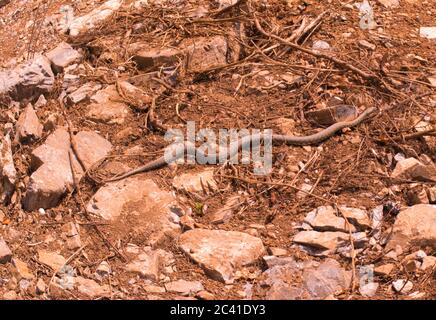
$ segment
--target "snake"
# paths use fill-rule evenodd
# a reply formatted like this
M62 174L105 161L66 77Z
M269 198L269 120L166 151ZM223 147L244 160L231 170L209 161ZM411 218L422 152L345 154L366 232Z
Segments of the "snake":
M359 125L377 110L375 107L370 107L364 111L356 118L354 120L337 122L317 133L306 136L296 136L276 134L272 134L272 143L283 143L287 145L304 146L317 144L328 139L341 130L345 128L350 128ZM120 175L117 175L105 181L106 182L113 182L121 180L140 173L144 173L162 168L175 161L181 158L186 154L196 154L197 149L192 142L183 142L183 148L177 148L175 153L170 160L169 162L167 157L163 156L149 162L144 165L126 172ZM264 138L264 134L254 134L245 136L238 141L238 144L232 147L228 155L228 159L235 155L241 149L250 145L255 141L259 141Z

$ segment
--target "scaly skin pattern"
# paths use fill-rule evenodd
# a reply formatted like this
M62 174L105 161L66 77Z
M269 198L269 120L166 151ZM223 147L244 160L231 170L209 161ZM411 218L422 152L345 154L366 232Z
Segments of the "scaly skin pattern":
M315 134L307 136L272 135L272 143L284 143L288 145L296 145L300 146L317 144L326 140L342 129L357 126L365 120L377 110L374 106L363 111L356 119L349 121L338 122ZM171 161L167 161L167 157L163 156L144 165L120 175L107 180L104 182L111 182L118 181L137 174L159 169L166 166L171 162L178 160L186 154L196 154L196 148L191 143L185 142L183 149L179 148L174 156L172 157ZM253 141L258 141L263 138L263 134L258 134L256 135L250 135L242 138L236 146L231 148L228 157L228 159L235 155L241 149L245 147L250 146Z

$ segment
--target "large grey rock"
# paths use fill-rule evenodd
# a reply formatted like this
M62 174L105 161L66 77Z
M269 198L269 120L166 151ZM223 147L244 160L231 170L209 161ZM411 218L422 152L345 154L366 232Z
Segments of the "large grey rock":
M237 268L255 263L258 259L264 255L265 249L261 240L248 234L234 231L196 229L185 232L181 235L179 241L180 248L192 259L197 263L214 279L227 283L232 282L235 269Z
M18 66L11 70L0 72L0 95L3 94L9 95L13 100L20 101L23 99L32 99L38 97L42 94L51 92L54 84L54 75L51 68L50 61L44 56L38 54L31 60Z

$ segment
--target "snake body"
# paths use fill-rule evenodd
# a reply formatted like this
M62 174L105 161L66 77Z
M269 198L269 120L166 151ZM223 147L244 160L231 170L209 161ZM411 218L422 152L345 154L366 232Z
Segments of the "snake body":
M362 112L356 119L349 121L338 122L315 134L304 136L295 136L272 134L272 143L284 143L288 145L296 145L300 146L317 144L329 138L342 129L357 126L365 120L376 111L376 108L372 107ZM166 157L162 156L144 165L129 171L121 175L115 176L112 178L105 181L110 182L118 181L137 174L155 170L167 166L169 163ZM240 150L245 147L249 147L253 141L263 140L264 134L256 134L246 136L239 140L238 144L231 147L228 157L228 159L235 155ZM186 154L196 154L197 150L193 143L185 142L183 148L178 148L172 158L170 162L173 162L181 158Z

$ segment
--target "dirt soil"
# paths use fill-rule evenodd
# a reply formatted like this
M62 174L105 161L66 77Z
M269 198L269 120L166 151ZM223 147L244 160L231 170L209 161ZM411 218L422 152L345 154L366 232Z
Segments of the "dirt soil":
M347 129L318 145L305 147L277 145L273 147L273 170L268 176L254 176L252 165L217 166L215 172L220 191L201 197L184 193L184 206L193 208L195 223L206 228L245 232L253 224L268 226L257 233L265 246L283 248L298 260L314 259L294 246L291 240L308 212L329 202L370 209L391 202L407 207L406 191L415 181L393 179L390 175L394 167L391 157L398 153L417 158L424 153L436 162L435 141L421 137L407 139L403 137L415 132L414 127L421 120L436 125L436 89L427 78L436 75L436 42L419 36L420 26L436 26L436 1L404 1L396 8L386 8L377 1L372 1L378 27L373 30L361 30L355 1L287 0L255 1L256 16L264 30L286 39L300 26L302 19L314 19L325 11L316 28L298 40L298 46L311 49L315 42L322 40L328 43L335 57L347 62L343 66L326 58L309 54L282 44L267 52L261 51L280 42L262 34L244 3L222 12L212 5L212 12L197 20L170 6L137 12L127 6L93 32L73 39L44 27L51 16L70 1L12 1L0 10L0 66L5 69L31 58L35 52L46 52L65 40L85 53L86 72L81 78L82 82L96 81L104 86L144 74L149 70L139 70L125 48L133 42L145 42L159 47L176 46L184 40L200 36L228 35L235 25L244 28L244 36L230 36L240 52L238 58L221 67L199 72L179 68L174 87L168 88L156 99L155 116L163 127L146 123L147 111L135 109L124 124L105 124L89 121L85 116L86 104L65 108L66 113L75 130L96 130L114 145L112 157L133 169L157 157L166 145L162 128L184 128L186 121L196 121L197 128L228 129L271 129L276 133L290 132L295 135L305 135L320 131L322 127L306 118L307 112L335 105L335 98L362 111L372 106L378 109L377 114L355 128ZM144 235L133 233L95 219L106 240L98 235L83 214L83 207L76 192L66 196L61 205L47 210L44 216L37 212L25 213L17 203L1 209L5 214L0 231L10 239L11 231L17 238L10 246L15 256L27 263L33 274L49 283L54 272L36 260L36 250L44 243L67 258L75 253L63 246L61 225L73 220L81 225L82 242L88 244L79 257L71 262L79 275L91 275L102 260L109 261L113 272L109 281L117 293L111 299L172 299L181 297L170 293L151 294L144 290L141 281L122 271L125 264L107 242L117 245L129 243L142 244ZM232 285L226 285L210 278L181 252L176 243L170 241L162 247L175 255L177 271L169 275L171 279L200 280L206 290L219 299L242 299L245 283L255 284L252 299L263 299L265 293L257 285L256 277L239 279ZM436 298L435 274L418 278L399 267L391 277L378 279L381 287L372 299L411 299L390 291L392 280L412 277L416 291L425 292L427 300ZM207 213L221 207L229 197L241 193L247 199L229 221L218 226L211 224ZM94 168L79 185L85 204L111 174L103 164ZM193 172L210 166L179 166L168 167L145 174L166 190L172 190L172 178L186 171ZM27 180L30 173L30 151L45 140L47 133L36 145L14 148L14 159L20 177ZM42 123L52 114L62 114L57 98L62 90L60 86L47 97L48 104L36 111ZM334 256L346 269L378 262L381 256L367 253L355 261L339 256ZM0 297L9 290L6 280L14 274L10 266L0 264ZM88 12L104 1L78 1L75 8L77 15ZM46 299L84 299L82 294L72 290ZM18 290L20 299L42 299L31 290ZM349 290L335 296L340 299L367 299ZM298 191L304 183L312 185L311 194L301 197ZM125 151L140 145L139 155L126 156ZM207 5L208 1L185 1L192 7ZM366 79L348 66L375 76ZM254 273L266 266L256 265L247 270ZM283 119L293 120L290 128L284 128ZM428 255L434 255L432 248L423 248ZM362 40L369 42L374 48L367 48ZM282 77L291 74L295 82ZM383 227L389 230L393 220ZM291 184L295 187L284 186L279 183ZM61 116L58 124L65 124ZM9 120L1 119L2 126ZM432 183L419 183L428 187Z

